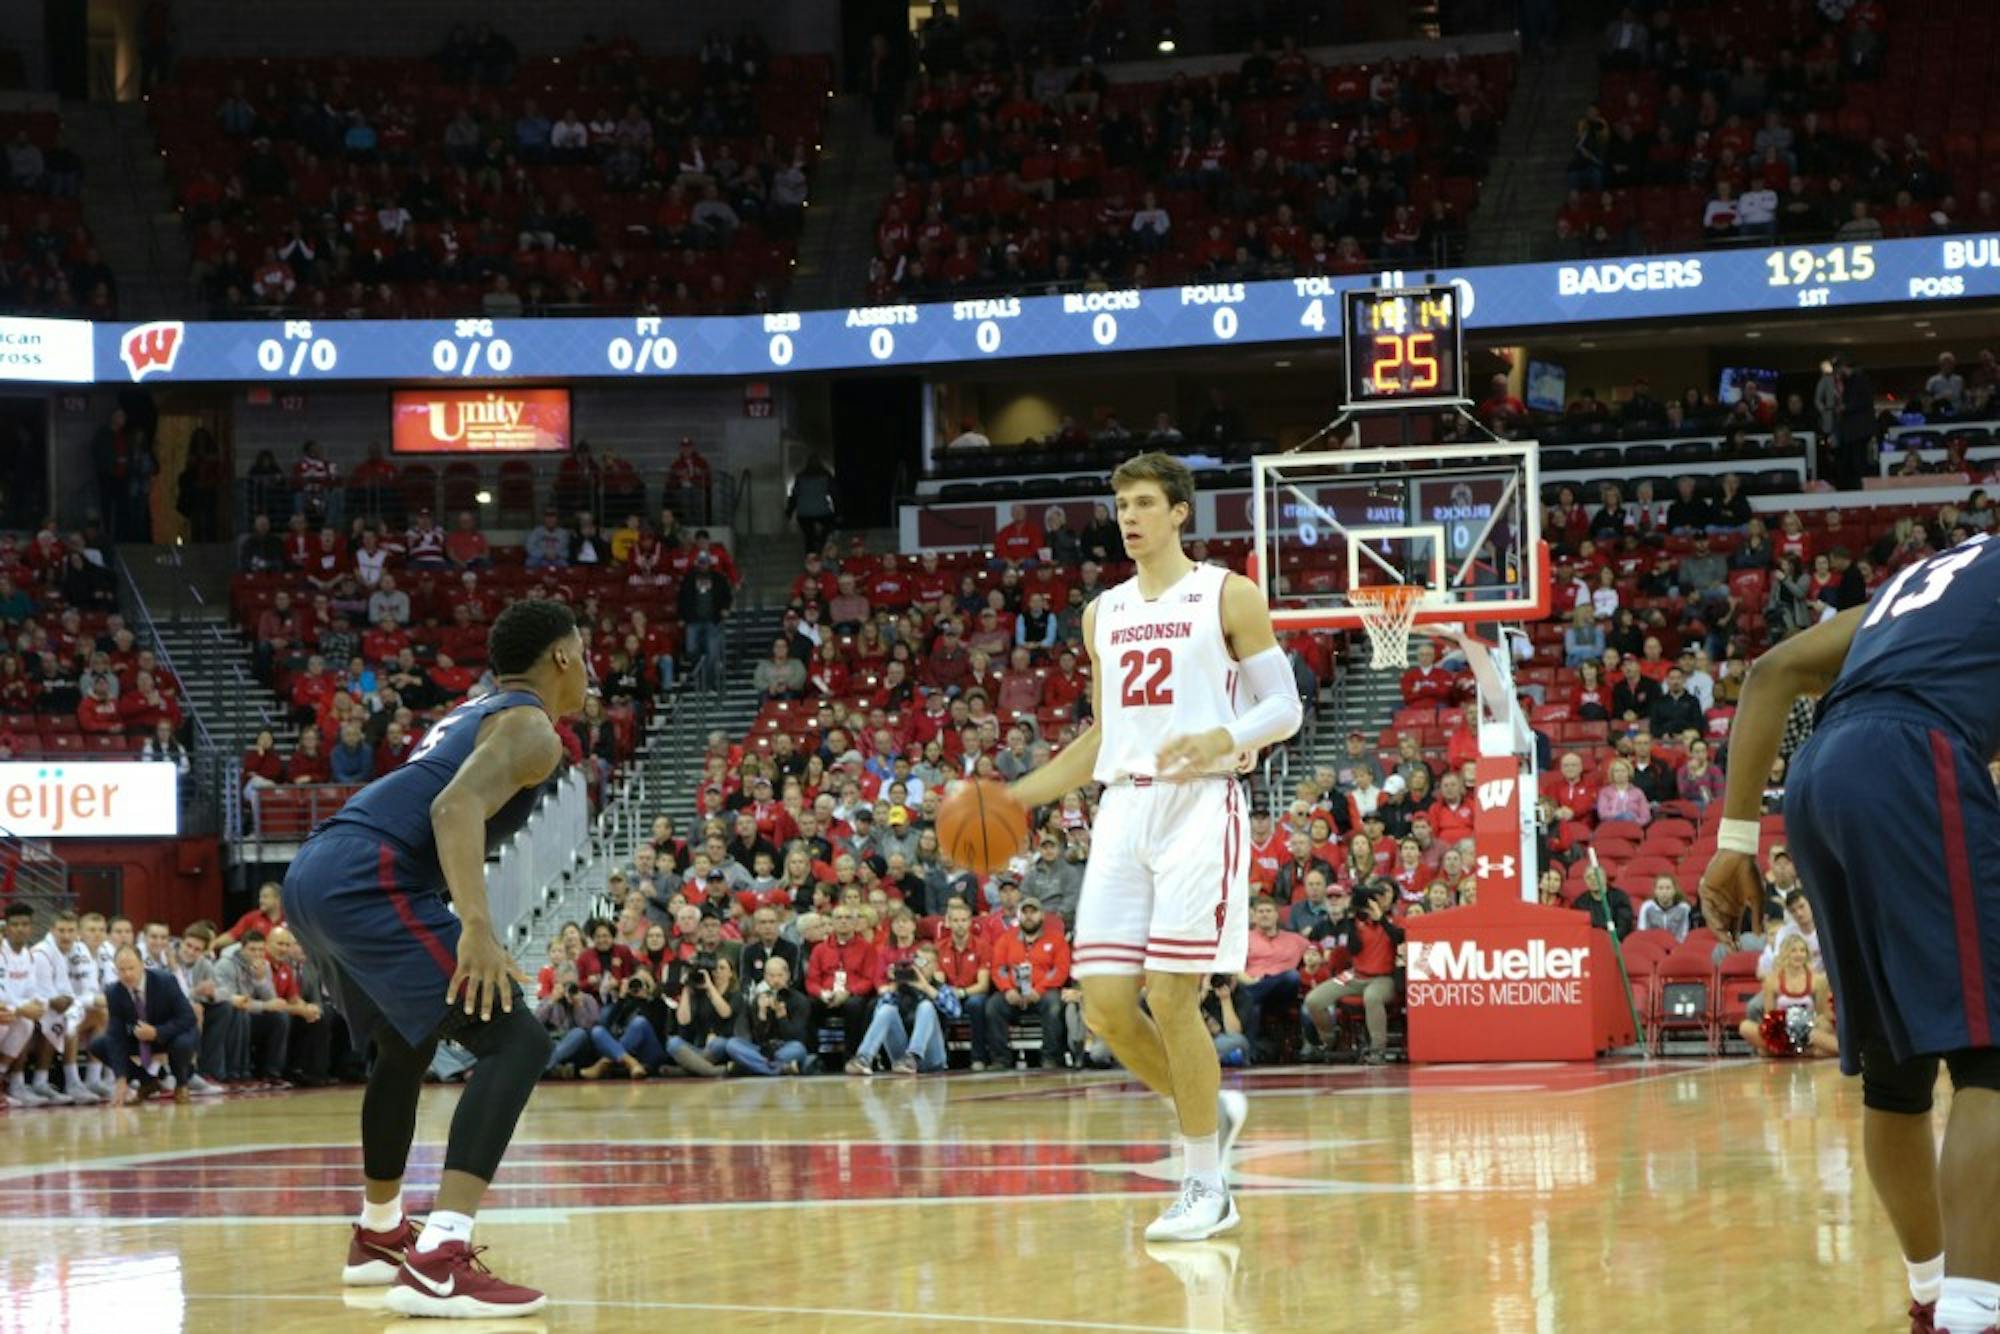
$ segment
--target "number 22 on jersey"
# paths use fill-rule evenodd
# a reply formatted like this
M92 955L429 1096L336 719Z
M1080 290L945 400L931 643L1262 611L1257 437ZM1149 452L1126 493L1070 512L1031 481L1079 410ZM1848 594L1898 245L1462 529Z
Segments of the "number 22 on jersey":
M1119 663L1123 676L1119 702L1125 707L1170 706L1175 700L1170 682L1173 666L1172 648L1156 647L1149 649L1129 649L1120 656Z

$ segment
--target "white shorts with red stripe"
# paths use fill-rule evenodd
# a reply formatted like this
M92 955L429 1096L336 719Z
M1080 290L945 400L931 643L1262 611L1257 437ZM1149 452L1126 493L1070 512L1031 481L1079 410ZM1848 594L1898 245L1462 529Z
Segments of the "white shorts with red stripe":
M1234 777L1216 776L1180 782L1131 781L1107 787L1095 823L1073 934L1072 974L1137 974L1147 970L1180 973L1241 972L1247 956L1249 836L1246 802Z

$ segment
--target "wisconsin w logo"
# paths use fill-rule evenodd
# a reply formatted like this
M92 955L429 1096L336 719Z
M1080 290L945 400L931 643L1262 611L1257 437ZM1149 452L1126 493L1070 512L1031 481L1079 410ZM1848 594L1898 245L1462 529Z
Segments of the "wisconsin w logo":
M180 321L161 321L135 327L126 333L121 343L120 354L133 382L154 371L172 372L184 337L184 324Z
M1512 798L1516 784L1515 779L1502 779L1482 783L1477 786L1477 798L1480 808L1486 810L1504 809Z

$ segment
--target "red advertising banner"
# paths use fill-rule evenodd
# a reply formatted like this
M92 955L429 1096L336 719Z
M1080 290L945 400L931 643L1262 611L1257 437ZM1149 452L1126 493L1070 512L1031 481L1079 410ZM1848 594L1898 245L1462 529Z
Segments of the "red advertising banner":
M1408 924L1406 941L1409 1050L1411 1062L1481 1062L1522 1060L1588 1060L1603 1051L1635 1040L1613 942L1581 912L1486 897L1483 890L1476 904L1421 917Z
M392 401L392 453L405 454L567 453L572 445L570 391L561 388L435 389L394 390Z

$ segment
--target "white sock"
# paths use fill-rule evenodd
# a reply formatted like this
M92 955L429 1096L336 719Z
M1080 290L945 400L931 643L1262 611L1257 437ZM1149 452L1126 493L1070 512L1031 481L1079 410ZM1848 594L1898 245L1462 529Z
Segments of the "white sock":
M2000 1283L1946 1276L1933 1322L1938 1334L1983 1334L1994 1327L2000 1316Z
M1222 1184L1219 1166L1218 1136L1214 1133L1202 1137L1183 1136L1184 1166L1185 1174L1219 1190Z
M1944 1256L1942 1252L1928 1261L1919 1262L1905 1261L1909 1288L1913 1301L1922 1304L1935 1302L1939 1298L1944 1272Z
M25 1077L21 1071L17 1070L9 1074L8 1083L9 1092L18 1095L25 1091Z
M50 1072L46 1069L39 1069L34 1072L31 1083L34 1088L41 1089L49 1088Z
M445 1211L433 1211L428 1216L417 1242L416 1251L421 1254L433 1251L446 1242L469 1242L473 1230L474 1218L470 1215Z
M66 1061L63 1066L66 1089L72 1092L76 1091L84 1084L77 1062L73 1061Z
M380 1233L392 1231L400 1225L403 1219L402 1198L400 1192L389 1201L377 1203L364 1199L359 1219L360 1226L367 1231Z

